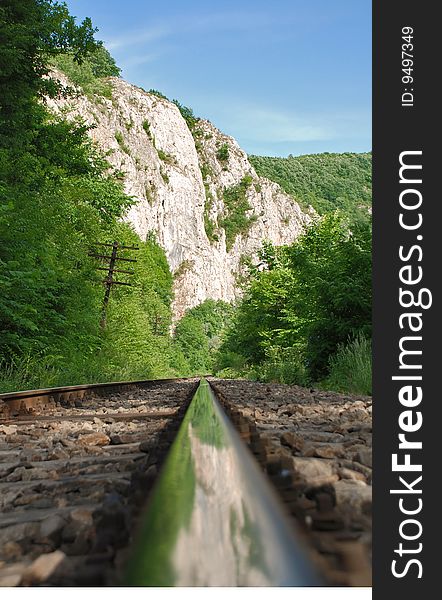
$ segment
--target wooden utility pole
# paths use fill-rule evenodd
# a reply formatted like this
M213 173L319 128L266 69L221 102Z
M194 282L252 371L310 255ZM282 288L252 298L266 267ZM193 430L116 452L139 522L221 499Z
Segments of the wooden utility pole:
M105 259L110 261L108 267L98 267L98 270L102 270L107 271L107 276L103 281L106 287L102 308L100 326L104 329L106 326L106 322L107 308L110 296L111 288L114 285L122 285L131 286L131 284L129 283L113 280L114 273L123 273L133 275L135 271L120 269L115 267L117 261L134 262L138 260L134 259L117 256L119 249L135 250L139 250L139 247L133 246L127 246L121 245L115 241L111 244L101 243L96 245L111 247L112 251L110 256L102 254L97 254L90 251L89 256L103 260Z

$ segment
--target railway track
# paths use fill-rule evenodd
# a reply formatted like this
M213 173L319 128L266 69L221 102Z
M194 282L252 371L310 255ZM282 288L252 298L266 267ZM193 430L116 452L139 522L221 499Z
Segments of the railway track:
M371 398L352 396L298 387L242 381L212 380L212 385L223 407L277 490L300 535L304 538L311 558L329 585L350 586L371 586L371 565L372 531L371 515L372 501L372 462L371 443L372 439Z
M210 379L211 388L195 379L181 379L81 386L0 395L0 585L12 586L145 585L313 585L317 584L370 585L370 520L367 511L371 470L353 459L354 449L368 430L367 413L356 414L346 438L336 430L347 424L342 411L351 412L353 398L307 398L302 388ZM236 436L210 390L214 390L221 405L257 460L254 465ZM353 505L341 501L350 488ZM280 498L276 500L267 483L270 479ZM281 500L287 505L281 512Z
M196 388L198 379L95 386L83 386L1 395L0 442L0 584L4 586L29 585L115 585L121 576L120 567L124 562L124 549L130 539L136 518L157 475L158 470Z

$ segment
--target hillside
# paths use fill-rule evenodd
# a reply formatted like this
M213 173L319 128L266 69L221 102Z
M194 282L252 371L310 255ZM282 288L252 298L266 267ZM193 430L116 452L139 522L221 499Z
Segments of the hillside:
M259 176L265 177L279 184L284 191L291 195L304 207L310 205L320 214L331 212L338 208L350 216L354 216L366 213L371 206L371 153L345 153L341 154L329 153L325 153L284 158L274 157L249 156L250 161Z
M369 155L324 155L284 159L248 157L235 140L178 102L154 90L147 91L122 80L114 60L94 35L95 30L89 18L78 26L65 7L46 0L29 0L30 11L6 11L3 27L6 44L0 48L0 63L6 75L0 79L0 200L0 389L5 390L100 381L191 375L211 370L225 336L224 330L231 328L220 367L254 369L259 377L268 377L275 360L285 368L276 379L293 381L304 372L310 379L329 374L328 358L353 335L369 336L366 316L369 297L370 232L352 226L352 237L333 214L308 228L315 219L311 204L324 213L339 205L352 214L368 214L370 195ZM118 260L128 261L109 272L109 244L118 249Z
M237 299L240 292L238 284L245 260L255 259L264 239L277 245L290 244L296 239L310 220L295 201L275 183L257 175L246 154L234 139L224 134L208 121L194 117L192 111L152 90L148 92L117 77L109 77L102 81L109 87L105 96L101 87L77 86L77 96L67 98L62 95L48 101L48 106L54 115L63 116L71 122L80 119L89 128L88 134L121 178L126 194L134 200L125 217L143 241L152 232L165 253L174 278L174 299L172 307L174 320L178 320L186 311L209 298L231 302ZM65 86L72 86L73 82L60 71L53 71L52 76Z

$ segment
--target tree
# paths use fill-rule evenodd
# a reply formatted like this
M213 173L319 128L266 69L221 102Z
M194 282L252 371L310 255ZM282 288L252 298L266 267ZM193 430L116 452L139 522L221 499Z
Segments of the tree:
M34 121L43 118L42 112L36 104L34 99L57 93L58 87L53 81L45 77L49 72L48 57L69 51L73 53L76 61L80 62L90 53L99 47L100 43L94 40L95 31L88 17L79 26L75 22L75 18L69 14L66 4L47 0L3 0L0 9L0 37L2 41L0 48L0 142L1 147L22 144L29 137Z
M268 266L264 271L253 271L253 277L239 306L220 353L238 353L244 356L249 366L262 364L267 360L286 355L297 356L312 380L318 380L326 374L330 356L335 353L339 345L360 334L369 337L371 333L371 228L367 222L355 224L349 230L348 221L337 215L328 215L309 227L306 232L290 246L275 248L270 244L265 245L261 254L261 261Z
M208 299L199 305L187 311L183 318L178 322L175 332L175 342L181 350L188 363L188 368L190 373L206 374L212 372L215 356L222 339L223 334L232 317L233 307L225 302Z

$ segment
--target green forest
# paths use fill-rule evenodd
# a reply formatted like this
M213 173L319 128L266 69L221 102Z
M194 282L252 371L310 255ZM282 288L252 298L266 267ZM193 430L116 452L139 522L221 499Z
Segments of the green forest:
M371 154L329 154L289 158L249 157L257 172L277 182L305 206L312 205L320 215L290 247L274 247L264 241L258 267L250 263L243 285L243 299L233 306L221 301L208 300L187 312L172 331L173 278L164 253L151 232L144 241L121 218L135 201L124 193L120 173L115 172L89 138L87 125L51 115L44 98L74 93L47 76L54 64L87 93L111 97L112 88L106 77L120 75L118 66L99 40L89 18L78 24L64 4L46 0L4 0L0 6L0 253L0 391L108 381L214 374L320 387L371 394L371 226L368 211L371 192ZM106 328L100 326L104 287L95 254L116 240L123 245L138 247L131 286L114 286L109 303ZM134 258L134 252L126 249L124 257Z
M278 183L287 193L291 195L306 209L310 204L320 214L326 214L338 209L353 218L367 219L367 209L371 207L371 153L345 153L341 154L325 153L312 155L290 156L286 158L274 157L249 156L249 160L258 174Z

